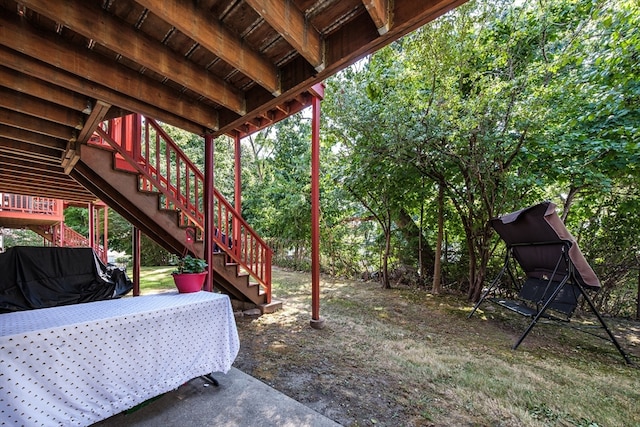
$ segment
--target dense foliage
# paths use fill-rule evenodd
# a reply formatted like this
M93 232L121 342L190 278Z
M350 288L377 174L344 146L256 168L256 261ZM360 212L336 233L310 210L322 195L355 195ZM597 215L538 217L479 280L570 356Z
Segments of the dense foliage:
M438 246L442 245L442 277L434 282L478 298L483 282L495 272L496 250L503 250L486 222L492 217L547 199L559 205L560 213L606 285L598 302L611 314L632 313L638 275L640 133L638 127L640 38L637 32L640 9L635 1L557 1L539 2L470 2L328 80L323 109L322 140L322 267L335 274L379 276L386 288L396 280L423 285L430 283ZM250 140L251 156L245 156L245 174L258 174L244 182L244 214L297 266L309 247L309 126L305 119L297 116Z

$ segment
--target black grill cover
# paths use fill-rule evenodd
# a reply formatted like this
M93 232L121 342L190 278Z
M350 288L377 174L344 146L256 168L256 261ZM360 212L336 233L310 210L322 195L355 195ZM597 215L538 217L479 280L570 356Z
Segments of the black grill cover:
M0 313L42 308L88 302L115 298L127 294L132 288L132 283L121 268L106 267L91 248L27 247L12 247L0 256Z

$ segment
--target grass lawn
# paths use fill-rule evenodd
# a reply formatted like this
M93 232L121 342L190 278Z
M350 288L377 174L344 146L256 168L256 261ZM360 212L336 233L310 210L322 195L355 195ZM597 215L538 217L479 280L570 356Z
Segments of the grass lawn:
M140 284L141 294L155 293L175 289L173 278L170 273L175 270L175 266L159 266L157 267L141 267L140 276ZM133 277L133 272L131 266L127 270L127 274L130 278Z
M388 290L381 289L378 283L351 281L322 276L321 289L321 315L327 321L324 330L310 328L311 294L310 274L273 269L274 297L285 302L282 311L260 317L246 316L236 318L242 347L234 366L343 425L352 426L562 426L614 427L640 426L640 368L626 365L611 343L569 328L546 325L536 326L517 351L510 348L526 326L525 319L488 304L471 319L465 318L472 307L462 296L448 294L435 296L426 291L399 287ZM607 319L636 364L640 362L640 322ZM142 270L143 293L172 288L171 266ZM577 316L576 322L591 320Z

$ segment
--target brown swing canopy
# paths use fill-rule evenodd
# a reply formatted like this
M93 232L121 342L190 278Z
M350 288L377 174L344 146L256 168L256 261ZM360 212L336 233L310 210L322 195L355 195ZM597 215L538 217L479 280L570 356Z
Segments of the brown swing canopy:
M600 282L579 248L576 240L567 229L556 212L556 205L548 200L533 206L495 218L490 221L492 226L509 247L514 251L514 256L528 277L546 279L554 275L559 281L568 269L565 260L558 258L558 250L562 250L563 244L570 245L568 252L571 261L575 269L575 277L579 284L595 290L600 288Z

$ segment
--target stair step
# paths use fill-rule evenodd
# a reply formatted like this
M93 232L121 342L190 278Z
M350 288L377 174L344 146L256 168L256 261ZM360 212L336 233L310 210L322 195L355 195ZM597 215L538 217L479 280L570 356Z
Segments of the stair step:
M262 304L258 306L258 307L262 313L263 314L270 314L282 309L283 303L282 301L272 299L271 303L267 304Z
M265 304L267 303L259 304L257 305L249 302L232 299L231 301L232 307L234 311L238 311L245 312L251 310L258 309L261 315L273 313L283 308L283 302L279 300L272 300L271 303Z
M162 208L158 208L159 211L164 212L179 212L179 210L177 209ZM180 227L180 228L184 228L183 227ZM187 228L188 227L184 227L185 228Z
M248 289L253 289L257 290L257 295L260 296L266 295L267 292L264 289L260 284L253 282L249 282L247 286Z
M113 159L112 163L113 165L113 169L116 171L122 172L134 175L139 175L139 172L125 160L117 157L116 153L113 153Z

